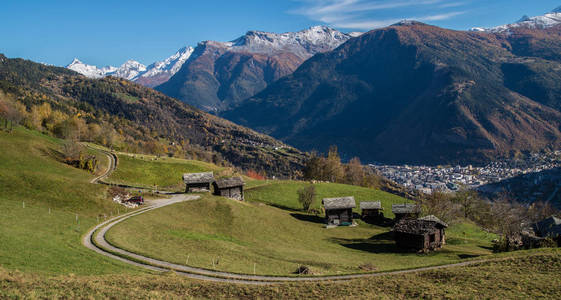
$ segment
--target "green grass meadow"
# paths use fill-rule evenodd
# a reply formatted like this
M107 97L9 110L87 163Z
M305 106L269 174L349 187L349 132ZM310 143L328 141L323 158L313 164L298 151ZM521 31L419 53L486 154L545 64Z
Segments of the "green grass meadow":
M89 184L94 175L56 161L53 151L59 151L62 141L18 127L11 135L0 131L0 265L6 268L37 273L56 274L100 274L130 272L133 268L98 255L82 246L80 242L81 236L96 223L100 214L112 215L117 213L119 208L105 197L106 186Z
M117 169L106 181L112 183L123 184L140 187L152 188L156 185L161 189L184 190L182 179L184 173L206 172L211 171L218 172L223 169L212 164L198 161L164 157L160 157L138 154L127 154L121 153L117 155L118 157L118 165Z
M539 249L490 255L491 241L495 236L468 222L453 224L447 229L447 244L442 250L426 254L405 253L397 249L388 228L359 223L357 227L324 228L323 217L301 212L296 191L310 183L290 181L247 180L246 203L203 194L201 199L176 204L135 216L113 227L107 234L109 242L125 249L172 262L210 269L249 274L292 275L300 265L307 265L316 276L367 272L365 265L373 272L403 269L459 262L472 258L498 258L503 260L468 266L399 275L366 278L340 282L312 282L267 286L250 286L209 282L187 279L172 272L156 274L102 256L80 245L83 235L105 217L124 212L124 208L113 203L107 196L107 186L89 183L94 175L59 162L56 157L64 142L20 127L11 134L0 132L0 298L140 298L161 299L178 298L201 299L231 298L238 299L301 299L350 298L357 299L460 298L556 299L561 297L561 249ZM144 185L175 186L184 172L223 171L217 167L206 163L166 158L156 160L151 156L119 154L120 163L111 180ZM338 184L321 183L316 185L317 201L313 206L319 209L321 197L354 196L356 201L382 201L386 217L392 217L390 204L407 202L402 198L377 190ZM87 150L100 158L99 175L107 165L108 159L95 150Z
M395 245L388 228L370 225L360 222L360 226L325 229L322 217L295 211L282 209L257 202L239 202L218 197L205 196L201 199L174 205L146 213L127 220L110 229L106 237L112 244L148 256L180 264L231 272L252 274L255 268L256 274L279 275L291 275L301 265L310 266L315 275L333 275L365 272L360 266L371 265L376 269L369 271L384 271L450 263L473 257L490 254L492 235L486 235L474 225L464 224L457 228L451 227L448 238L458 242L439 251L424 255L412 253L402 253Z
M398 196L379 190L342 184L326 183L319 183L314 185L316 189L316 200L312 207L318 209L322 208L321 199L326 198L335 197L354 196L357 206L356 212L360 210L358 208L361 201L381 201L385 216L391 218L394 216L391 210L391 205L395 204L410 203L410 201ZM270 181L269 184L261 185L251 189L246 194L246 200L253 202L259 202L285 209L292 210L299 210L302 208L298 200L298 190L309 185L309 183L298 181Z

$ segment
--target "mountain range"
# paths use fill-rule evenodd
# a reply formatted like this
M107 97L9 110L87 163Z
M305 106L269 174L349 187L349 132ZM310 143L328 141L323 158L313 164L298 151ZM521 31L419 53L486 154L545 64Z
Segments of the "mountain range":
M542 16L526 17L515 23L491 28L475 28L469 31L448 30L412 21L404 21L389 27L358 34L346 34L324 26L319 26L298 32L280 34L252 31L231 42L204 41L191 50L185 60L177 62L160 81L140 82L143 74L153 74L134 63L125 64L120 71L109 66L101 76L113 75L145 84L182 101L277 138L300 149L326 151L330 145L338 145L344 157L358 156L367 162L424 163L475 163L523 152L559 148L561 142L561 7ZM90 72L96 77L95 68L85 66L81 73Z
M101 68L91 65L86 64L75 58L66 68L70 69L90 78L100 78L108 76L112 76L130 80L149 87L154 87L167 81L177 72L191 55L194 49L191 47L183 47L174 54L162 61L156 62L147 66L133 60L129 60L124 63L120 67L108 66Z
M83 63L76 59L66 67L91 78L99 78L107 76L115 76L136 82L149 87L154 87L168 95L207 111L222 111L264 89L270 83L293 72L300 64L317 53L332 50L352 37L362 33L352 33L346 34L324 26L316 26L305 30L280 34L258 31L249 31L244 35L230 42L202 41L195 49L188 47L180 49L177 53L163 61L154 63L147 67L133 60L128 61L118 68L111 66L101 68Z
M491 28L473 28L472 31L486 32L499 33L507 33L513 30L524 28L527 29L545 29L553 27L561 23L561 6L544 15L540 16L529 17L525 15L518 22L511 24L503 25Z
M508 32L485 31L481 32L455 31L408 21L385 28L371 31L348 41L333 51L317 55L305 62L292 74L282 78L234 109L223 113L224 117L282 140L301 149L325 151L331 145L337 145L345 157L359 156L363 161L398 163L477 163L520 152L559 148L561 143L561 24L546 27L524 26L510 26Z
M222 111L230 108L261 91L271 83L291 73L303 62L316 54L332 50L348 40L351 36L324 26L317 26L298 32L278 34L258 31L250 31L243 36L231 42L222 42L206 41L199 44L195 49L192 56L171 79L155 88L161 92L207 111Z

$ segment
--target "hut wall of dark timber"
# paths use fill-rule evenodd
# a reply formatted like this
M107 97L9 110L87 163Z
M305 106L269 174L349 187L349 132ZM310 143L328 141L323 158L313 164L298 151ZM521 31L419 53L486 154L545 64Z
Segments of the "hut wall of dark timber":
M394 232L394 236L397 246L404 249L413 249L416 251L426 251L440 249L445 243L445 236L444 229L440 229L430 233L414 233L398 232Z
M343 223L352 223L352 209L329 209L331 210L326 210L326 220L327 224L334 225L339 225Z
M353 223L353 213L352 209L357 206L354 197L342 197L340 198L326 198L322 200L324 206L325 212L325 221L327 225L332 226L340 225L344 223Z
M186 186L185 192L187 193L199 191L210 191L211 187L211 183L215 180L212 172L205 172L203 173L188 173L183 175L183 179Z
M242 179L238 177L233 178L219 179L213 183L214 195L221 196L238 200L244 200L244 194L243 187L245 183Z
M397 223L393 229L394 237L397 246L406 250L412 250L426 252L442 248L445 243L445 229L448 225L432 215L415 220L405 219Z
M377 201L379 202L360 202L361 215L361 219L366 222L369 223L378 223L383 220L384 216L383 212L383 209L381 205L381 202Z

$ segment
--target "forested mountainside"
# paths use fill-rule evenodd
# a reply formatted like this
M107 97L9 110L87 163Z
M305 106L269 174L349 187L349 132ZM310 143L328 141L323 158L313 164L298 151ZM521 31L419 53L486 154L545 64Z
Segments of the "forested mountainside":
M305 154L272 138L201 111L153 90L120 78L109 77L101 79L89 79L75 72L62 68L49 66L22 59L10 59L0 54L0 99L10 110L11 118L28 126L62 137L76 135L82 140L94 141L120 150L193 158L234 165L246 170L263 171L270 175L291 176L301 167Z
M226 118L282 140L301 149L325 151L330 145L337 144L344 157L358 156L365 162L414 163L477 163L523 151L539 151L561 147L561 42L559 25L542 29L521 27L502 33L453 31L416 22L403 22L390 27L372 31L350 40L333 51L317 55L307 61L292 74L284 77L238 107L223 114Z

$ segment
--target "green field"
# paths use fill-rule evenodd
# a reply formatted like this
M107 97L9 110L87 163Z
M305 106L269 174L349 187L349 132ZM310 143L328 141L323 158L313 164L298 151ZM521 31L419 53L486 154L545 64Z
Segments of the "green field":
M244 203L218 197L204 196L202 199L178 204L152 211L127 220L109 230L107 237L110 242L122 248L148 256L185 265L189 259L188 265L238 273L253 273L255 267L256 274L279 275L293 274L300 265L310 266L315 275L347 274L365 272L360 266L371 265L377 271L403 269L456 262L464 258L490 254L492 235L486 234L473 225L465 224L450 227L448 238L455 242L440 251L424 255L400 252L389 233L390 228L374 226L362 223L356 227L344 227L325 229L322 217L295 211L285 210L258 202ZM344 192L351 192L354 187L334 185L343 188ZM248 198L255 190L249 190ZM212 265L213 260L219 263Z
M37 273L58 274L100 274L130 272L133 268L102 257L83 247L80 242L81 236L97 222L99 214L114 215L119 208L105 197L106 187L88 183L94 176L84 171L66 165L56 160L56 151L60 150L62 141L18 127L11 135L0 131L0 266L7 268ZM106 161L101 166L106 167Z
M111 183L122 184L139 187L152 188L156 185L161 189L183 190L182 177L184 173L204 172L209 171L219 172L224 169L212 164L198 161L164 157L160 157L138 154L129 154L121 153L117 155L118 157L118 165L117 169L106 181Z
M491 262L471 266L391 276L385 276L338 282L312 282L265 286L255 286L237 285L190 280L172 273L157 276L147 275L63 276L55 277L35 276L30 274L4 270L0 269L0 298L21 298L25 297L48 298L87 298L102 299L106 298L121 299L173 299L177 298L188 299L557 299L561 298L561 251L557 249L546 249L538 251L523 251L514 258L503 261Z
M56 157L64 142L35 132L18 127L13 134L0 133L0 298L188 298L205 299L226 298L297 299L320 298L393 299L416 298L503 298L508 299L561 298L561 249L540 249L490 255L490 240L496 237L469 223L453 224L447 231L447 245L440 251L424 255L399 252L388 233L389 228L368 225L359 221L359 226L324 229L322 217L300 212L296 191L308 183L275 181L247 181L246 203L205 195L203 199L172 205L131 218L109 230L108 237L112 243L142 254L182 264L189 258L189 265L241 273L260 274L284 275L293 273L299 265L310 266L315 275L327 275L365 272L359 267L367 265L380 271L450 263L474 257L507 259L470 266L400 275L375 277L335 283L327 282L295 283L262 287L215 283L186 279L171 272L159 275L101 256L82 246L80 240L84 233L98 222L99 216L121 214L124 209L110 201L106 193L108 187L89 183L94 175L59 162ZM323 197L354 195L357 200L381 200L387 217L392 203L403 203L403 199L380 191L344 185L322 183L317 185L318 201ZM185 168L185 161L158 161L145 156L133 160L134 167L146 163L145 167L154 169L149 176L171 172L167 165L177 163ZM87 150L100 158L100 174L107 165L107 158L95 150ZM129 178L140 177L132 172ZM193 167L204 163L192 162Z
M335 197L354 196L357 203L357 209L354 211L359 211L358 207L360 201L381 201L384 209L384 215L392 219L394 215L391 211L391 205L411 202L398 196L378 190L373 189L342 184L326 183L319 183L314 185L316 189L317 196L313 208L321 209L321 199L326 198ZM298 181L272 181L270 184L259 186L248 191L245 198L249 201L264 203L281 208L291 210L299 210L302 208L298 201L298 196L297 191L302 188L309 185L309 183Z

